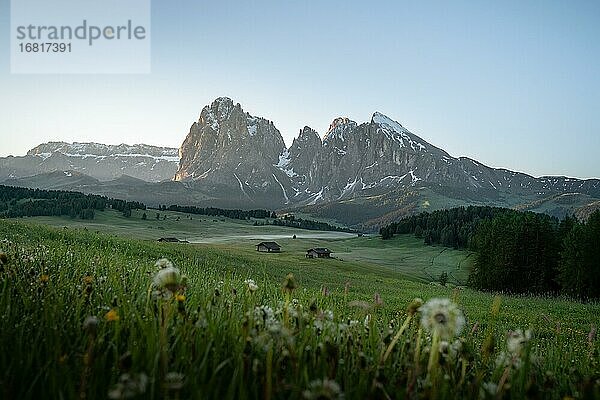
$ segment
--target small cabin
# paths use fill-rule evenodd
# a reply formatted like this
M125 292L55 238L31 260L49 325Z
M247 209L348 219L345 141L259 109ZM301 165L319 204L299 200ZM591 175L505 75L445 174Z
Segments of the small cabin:
M281 248L279 244L275 242L262 242L256 245L256 250L260 252L277 252L277 253L281 251Z
M325 248L313 248L306 251L306 258L331 258L331 253L332 253L329 249Z
M189 243L189 242L185 240L181 240L174 237L162 237L156 240L159 242L178 243Z

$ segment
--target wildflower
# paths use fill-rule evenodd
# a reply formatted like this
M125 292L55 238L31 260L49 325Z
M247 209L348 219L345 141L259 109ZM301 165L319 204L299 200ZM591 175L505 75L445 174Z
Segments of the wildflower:
M50 278L49 275L45 274L42 274L40 277L40 282L44 284L48 282Z
M290 293L298 287L296 280L293 274L289 273L286 277L282 285L283 290Z
M521 354L524 347L531 338L531 332L527 329L524 333L520 328L515 331L509 331L507 339L507 350L514 356L518 356Z
M142 373L137 375L132 375L128 373L124 373L119 377L119 381L108 393L108 397L111 399L127 399L136 397L145 393L148 382L148 379L146 375Z
M435 298L430 300L418 309L422 312L421 324L426 330L438 334L441 339L449 339L460 334L465 323L464 316L457 306L448 299L439 298Z
M160 289L165 289L171 292L175 293L180 286L181 281L181 277L180 273L178 269L172 266L168 266L158 271L153 280L155 286Z
M325 400L330 399L343 399L343 394L339 385L334 381L326 378L322 380L318 379L310 382L307 390L303 391L303 397L306 399L321 399Z
M181 294L177 294L175 297L176 301L181 303L185 301L185 295Z
M118 313L117 310L113 309L110 309L105 315L105 319L109 322L118 321L120 318Z
M176 391L180 390L183 386L184 382L184 374L179 373L175 372L168 372L165 377L163 384L166 389Z
M173 267L173 263L169 260L166 258L162 258L158 260L157 260L155 264L155 267L157 267L157 269L171 268Z
M246 284L248 289L251 293L255 292L258 288L258 287L254 280L250 279L246 279L244 282L244 284Z
M414 315L419 309L423 304L423 300L420 298L416 298L408 305L407 310L407 311L409 315Z
M482 398L492 398L496 396L497 394L498 389L498 385L496 383L492 382L485 382L481 385L480 390L479 397Z
M97 331L98 324L99 322L97 317L93 316L88 316L84 321L82 326L84 331L85 331L91 336L95 336Z

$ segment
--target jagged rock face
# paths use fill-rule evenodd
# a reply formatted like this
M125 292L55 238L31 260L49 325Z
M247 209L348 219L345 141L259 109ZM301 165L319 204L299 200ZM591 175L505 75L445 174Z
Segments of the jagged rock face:
M322 142L317 132L306 125L300 132L298 137L294 139L291 146L281 154L277 166L286 174L290 181L295 200L307 189L308 184L314 180L311 170L318 162L317 157L322 147Z
M171 179L177 168L179 157L175 148L158 147L141 144L135 145L109 145L94 143L80 143L48 142L40 145L28 151L27 156L0 158L0 180L25 177L56 171L77 171L102 181L107 181L126 175L147 181L156 182Z
M279 158L286 148L282 137L271 121L245 113L239 104L234 104L230 98L219 98L202 110L199 121L193 124L180 149L181 162L175 180L208 186L251 201L267 198L284 198L284 184L290 185L280 170L274 166L279 163Z
M323 145L311 167L310 175L314 177L309 187L309 192L317 194L314 200L348 198L370 192L384 191L390 188L412 185L422 179L414 172L432 170L443 157L451 158L448 154L438 149L412 134L396 122L376 112L370 123L359 124L346 118L335 118L324 138Z
M271 122L245 113L240 105L227 98L219 98L203 109L199 121L194 123L180 150L181 160L180 167L175 179L198 184L222 197L236 198L256 204L273 206L308 205L359 198L370 198L417 189L427 188L449 197L472 200L485 199L501 200L502 195L541 196L573 190L583 190L592 194L600 192L600 182L563 179L537 179L524 174L490 168L467 158L456 158L411 133L399 123L380 113L374 113L370 122L359 124L345 117L335 118L322 141L314 130L308 127L303 128L287 150L279 132Z
M583 181L566 178L534 178L528 175L501 169L494 169L467 158L454 158L444 151L428 143L410 132L399 123L379 113L375 113L369 123L358 124L346 118L337 118L332 122L320 149L314 142L305 153L293 146L289 150L294 156L293 170L306 179L292 181L292 189L297 193L296 200L305 204L316 204L324 202L379 195L399 190L428 187L443 193L465 199L499 199L502 194L524 196L541 196L572 191L581 191L593 195L600 195L600 182L596 180Z

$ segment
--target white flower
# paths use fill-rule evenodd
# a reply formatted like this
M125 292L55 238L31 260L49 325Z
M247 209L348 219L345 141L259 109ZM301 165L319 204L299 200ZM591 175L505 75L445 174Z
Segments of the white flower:
M159 268L157 269L171 268L173 267L173 263L169 260L166 258L162 258L158 260L157 260L155 264L155 267Z
M480 390L479 397L483 399L490 397L494 397L497 395L497 391L498 385L493 382L485 382L481 385Z
M247 285L249 291L251 292L255 292L258 288L258 287L254 280L250 279L246 279L243 283Z
M525 345L528 343L531 338L531 332L527 329L524 333L521 329L517 329L516 331L512 331L508 332L507 343L507 350L514 356L519 356L521 353Z
M133 375L126 373L120 376L118 382L108 393L108 397L111 399L127 399L137 397L145 393L148 382L148 377L144 373Z
M181 277L180 273L178 269L172 266L160 269L154 277L153 282L155 286L159 289L165 289L171 292L176 292L181 282Z
M450 339L455 336L459 335L463 328L465 323L464 316L458 307L448 299L442 298L435 298L426 302L419 310L422 314L421 321L421 325L428 331L433 333L437 332L441 339L446 340Z
M341 399L344 397L340 387L335 381L326 378L322 380L318 379L310 382L307 390L303 391L303 397L306 399Z

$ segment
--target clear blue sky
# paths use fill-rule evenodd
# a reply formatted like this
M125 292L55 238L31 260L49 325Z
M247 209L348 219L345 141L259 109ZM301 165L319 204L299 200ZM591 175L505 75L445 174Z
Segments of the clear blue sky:
M309 125L323 134L334 117L344 115L360 122L369 120L374 111L379 111L397 120L420 137L456 156L468 156L494 167L505 167L537 175L553 174L581 177L600 177L600 1L410 1L254 1L156 0L152 2L152 74L140 75L10 75L9 47L9 0L0 0L0 139L0 155L23 154L38 143L50 140L143 143L178 147L205 104L222 95L230 96L253 114L273 120L289 145L301 127Z

